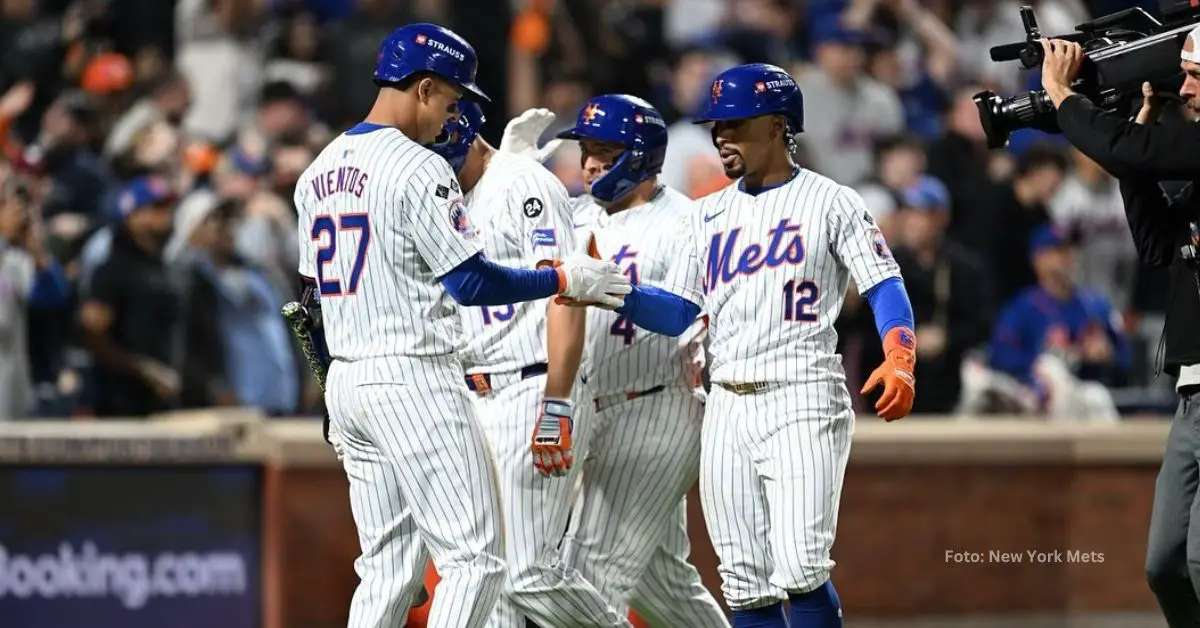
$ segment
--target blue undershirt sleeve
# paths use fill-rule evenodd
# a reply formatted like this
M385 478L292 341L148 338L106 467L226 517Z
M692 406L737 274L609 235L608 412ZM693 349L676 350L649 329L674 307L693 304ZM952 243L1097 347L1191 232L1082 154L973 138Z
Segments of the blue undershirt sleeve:
M891 277L880 282L868 290L865 295L871 307L879 336L882 340L891 329L898 328L914 329L915 325L911 303L901 278Z
M442 277L440 281L457 303L466 306L501 305L533 301L558 294L559 282L557 270L552 268L530 270L512 268L496 264L487 259L480 253L469 258Z
M633 286L632 292L625 297L624 305L615 311L628 318L637 326L655 333L676 337L684 333L700 314L700 306L675 294L647 285Z

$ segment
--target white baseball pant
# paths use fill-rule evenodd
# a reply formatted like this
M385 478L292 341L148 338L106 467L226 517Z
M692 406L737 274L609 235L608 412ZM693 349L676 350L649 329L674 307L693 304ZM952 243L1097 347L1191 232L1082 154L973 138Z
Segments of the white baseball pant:
M844 410L833 412L816 410L803 385L778 384L756 393L739 395L714 383L708 398L702 433L700 488L706 523L719 560L725 600L732 609L754 609L787 599L789 593L805 593L825 584L834 565L829 555L835 538L839 502L854 429L854 416L847 399Z
M331 421L330 438L349 478L351 506L362 552L354 567L361 580L352 598L348 628L394 628L404 625L414 594L420 589L430 555L440 576L427 624L431 628L484 627L504 586L504 566L498 492L493 468L459 362L449 357L371 359L352 362L335 361L330 368L326 396Z
M703 585L698 571L688 561L690 549L686 525L685 495L699 477L701 427L704 407L689 390L671 387L664 391L617 402L600 399L589 455L583 469L582 485L565 550L572 565L605 596L609 604L625 614L629 605L655 627L723 628L729 625L718 603Z
M530 450L534 422L538 416L545 383L545 374L522 379L516 372L490 375L490 392L476 397L476 405L483 429L497 465L504 520L504 531L508 577L504 592L488 624L488 628L526 628L526 618L545 628L606 628L631 626L628 620L608 605L598 591L575 570L560 559L559 550L570 517L572 489L588 445L593 413L587 404L577 403L574 418L573 437L576 463L568 476L544 478L535 471ZM578 383L575 388L583 396L584 385Z

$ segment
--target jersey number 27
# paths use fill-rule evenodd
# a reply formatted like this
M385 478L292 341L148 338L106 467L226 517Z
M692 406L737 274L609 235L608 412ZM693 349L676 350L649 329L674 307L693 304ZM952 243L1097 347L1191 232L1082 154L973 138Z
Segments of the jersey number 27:
M316 260L316 276L321 297L348 296L356 294L361 279L371 234L369 219L367 213L345 214L338 216L336 222L333 216L327 215L318 216L314 221L310 235L318 245ZM358 239L350 274L344 290L340 279L325 276L325 265L334 262L337 251L338 233L347 231L357 232ZM320 244L327 234L328 244Z

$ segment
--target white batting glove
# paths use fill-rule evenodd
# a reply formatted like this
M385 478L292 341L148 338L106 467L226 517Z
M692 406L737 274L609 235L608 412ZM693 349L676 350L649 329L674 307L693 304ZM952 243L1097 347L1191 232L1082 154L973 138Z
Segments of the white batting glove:
M619 266L613 262L601 260L593 234L589 234L586 238L581 239L577 248L566 259L556 263L562 285L557 302L561 304L576 306L594 306L614 310L624 305L624 296L632 291L631 283Z
M550 141L543 147L539 149L537 144L539 139L544 133L556 120L556 114L547 109L541 108L533 108L526 111L509 121L505 128L498 150L504 152L524 155L544 163L563 142L559 139L554 139Z

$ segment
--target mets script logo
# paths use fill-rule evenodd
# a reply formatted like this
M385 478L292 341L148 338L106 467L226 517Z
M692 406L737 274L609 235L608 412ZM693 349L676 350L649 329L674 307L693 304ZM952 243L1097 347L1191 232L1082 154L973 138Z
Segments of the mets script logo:
M792 224L788 219L784 219L767 232L768 242L766 247L756 242L740 245L741 227L734 228L727 233L717 233L713 235L710 245L704 288L706 293L711 292L720 283L728 283L740 275L750 276L765 268L774 268L785 265L797 265L803 262L806 253L800 224Z
M723 84L723 79L718 79L713 82L711 89L711 98L713 103L717 103L721 97Z
M603 113L600 109L598 103L590 103L584 110L581 118L583 123L591 123L597 115L603 115Z
M450 205L449 215L450 221L455 230L459 232L465 239L471 239L475 237L476 231L469 219L467 215L466 209L461 199L455 199Z

